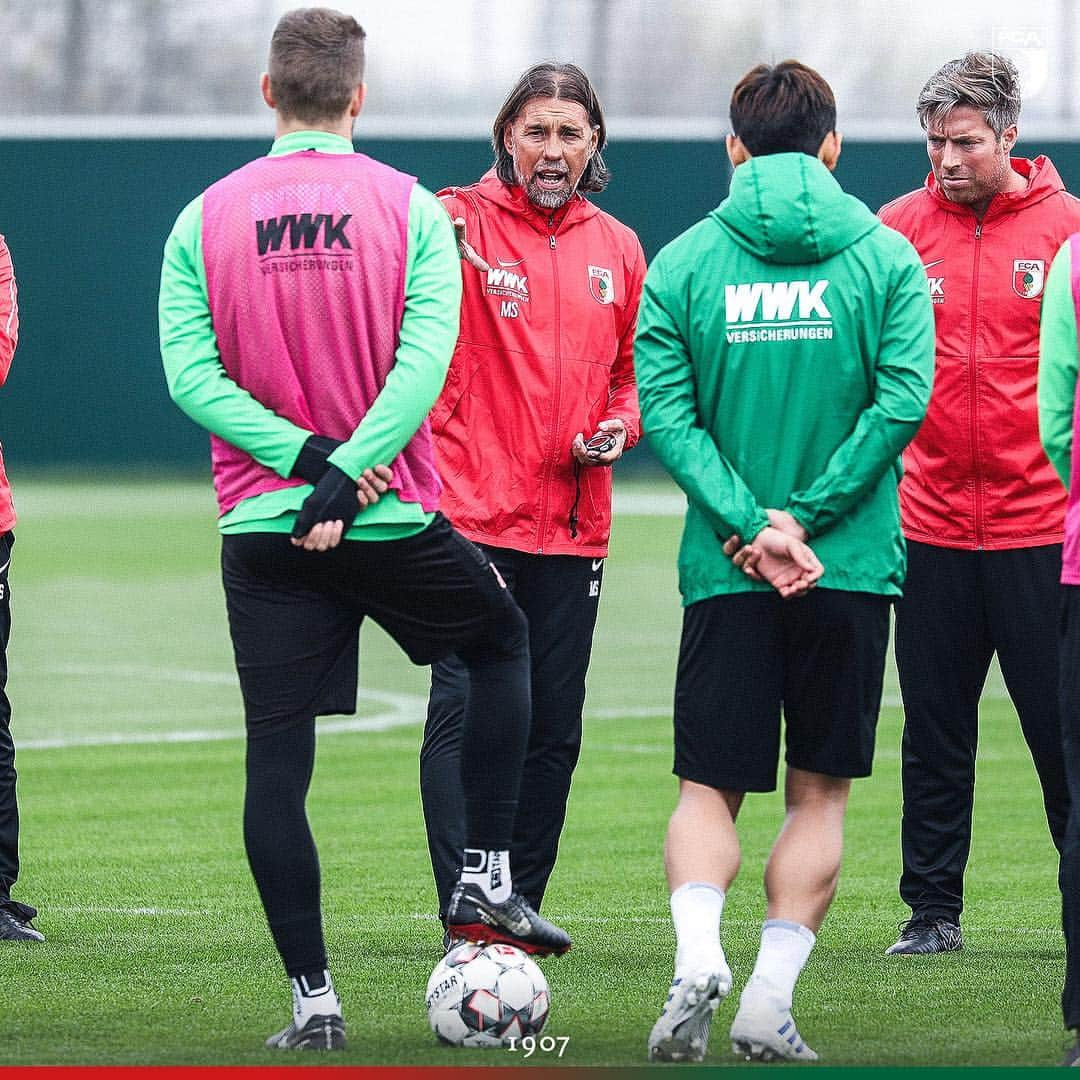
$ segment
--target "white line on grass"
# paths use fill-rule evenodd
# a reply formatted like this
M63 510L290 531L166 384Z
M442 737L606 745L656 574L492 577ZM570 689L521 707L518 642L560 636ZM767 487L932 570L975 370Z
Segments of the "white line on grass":
M240 723L233 727L215 730L199 730L195 729L151 732L117 732L20 740L18 750L55 749L78 747L192 743L242 739L245 733ZM319 731L325 733L377 732L422 723L426 714L427 698L422 696L361 688L358 693L358 699L388 706L385 710L371 716L319 720ZM234 686L237 682L236 674L231 673L121 665L66 664L48 669L50 674L110 677Z
M125 733L121 732L71 737L62 736L18 741L18 751L81 747L198 743L243 739L245 734L242 728L218 730L201 730ZM401 712L388 712L369 717L348 717L336 720L323 719L318 722L319 731L326 733L379 732L423 722L423 712L412 715Z
M207 910L148 906L130 907L95 905L78 906L49 904L48 913L66 915L99 914L152 918L163 917L205 918L213 913ZM565 912L549 915L556 923L602 925L617 924L670 925L670 918L667 914L652 916L637 916L626 914L604 916ZM987 926L980 928L984 933L993 933L995 937L1036 937L1059 938L1062 931L1056 927L999 926ZM396 914L375 916L373 922L396 922L405 921L431 923L439 921L434 912L414 912L406 915ZM756 925L753 919L731 919L725 915L726 920L734 925Z
M46 670L46 674L81 677L127 678L158 682L176 682L235 686L239 683L235 673L161 668L152 666L76 663L51 666Z
M204 917L214 914L210 911L175 908L143 907L79 906L50 905L48 907L49 913L78 914L109 914L133 916L147 916L152 917L163 916Z
M671 920L669 915L655 916L632 916L628 915L606 916L597 916L564 913L547 916L558 922L562 921L580 923L605 924L610 923L669 924ZM413 913L407 917L415 921L433 922L439 921L439 917L433 913L425 912L421 913Z
M82 747L195 743L241 739L245 734L240 724L224 729L187 729L152 732L111 732L74 736L66 735L20 740L18 750L60 749ZM381 732L422 723L426 715L427 700L424 696L362 688L358 692L359 699L387 706L386 710L371 716L318 720L319 732L327 734L365 732ZM83 663L70 663L48 667L45 674L78 677L128 678L152 682L237 686L236 673L163 668L146 665L103 665ZM671 719L671 708L667 706L615 706L586 711L586 719ZM637 754L669 752L671 747L636 743L596 746L595 749ZM884 695L883 707L902 707L899 695ZM1004 700L1004 695L985 693L986 700ZM890 751L879 749L879 757L890 757Z

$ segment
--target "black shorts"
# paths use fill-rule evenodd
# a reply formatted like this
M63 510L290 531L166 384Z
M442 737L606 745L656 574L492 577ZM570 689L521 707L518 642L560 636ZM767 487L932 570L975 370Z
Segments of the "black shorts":
M359 629L366 615L380 625L416 664L428 664L477 642L489 642L493 649L523 621L508 589L483 553L438 514L430 526L412 537L389 541L344 541L336 548L320 554L292 546L288 534L257 532L222 536L222 573L230 628L249 732L265 733L303 716L352 713L356 710Z
M785 718L786 764L799 769L846 779L870 775L889 630L889 597L872 594L817 588L804 597L785 601L773 592L749 592L713 597L685 609L675 694L675 775L723 791L771 791L776 787L782 709Z

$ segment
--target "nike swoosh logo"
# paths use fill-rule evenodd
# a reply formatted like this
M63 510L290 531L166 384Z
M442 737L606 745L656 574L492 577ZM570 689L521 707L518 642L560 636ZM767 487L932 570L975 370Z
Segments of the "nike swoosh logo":
M923 269L929 269L934 267L944 262L944 258L932 262L923 264Z
M515 261L509 261L497 258L498 265L503 268L511 268L520 265L524 262L524 259L520 259Z
M530 934L531 927L527 918L522 916L515 919L507 918L500 920L505 929L519 937L526 937Z
M520 937L527 937L531 929L528 919L522 915L516 918L511 917L503 913L492 911L481 905L477 905L477 913L481 921L495 928L501 928Z
M595 572L599 571L604 562L603 558L599 559L592 560L592 571Z

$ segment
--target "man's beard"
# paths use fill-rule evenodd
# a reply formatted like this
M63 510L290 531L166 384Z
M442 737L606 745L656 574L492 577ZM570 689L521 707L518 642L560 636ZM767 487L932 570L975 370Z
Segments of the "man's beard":
M560 209L572 197L576 185L568 184L562 188L553 190L542 187L534 177L531 177L521 185L525 188L527 197L532 204L542 209L552 211ZM569 182L569 173L564 174Z
M995 195L1006 190L1008 185L1008 177L1011 170L1011 161L1007 155L998 165L990 175L977 180L971 178L970 186L967 192L961 197L956 197L955 193L946 195L949 200L960 205L972 205L989 204Z

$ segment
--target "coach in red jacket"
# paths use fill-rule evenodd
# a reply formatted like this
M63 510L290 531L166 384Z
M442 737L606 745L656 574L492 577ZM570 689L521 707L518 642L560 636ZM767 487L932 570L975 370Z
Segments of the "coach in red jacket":
M554 864L574 766L580 749L582 707L611 518L611 466L639 437L639 411L632 367L633 333L646 262L635 233L592 204L583 193L603 191L609 178L601 156L606 138L602 108L586 74L572 64L541 63L522 74L492 126L496 166L473 185L439 193L457 227L462 250L463 292L460 334L444 390L431 415L438 464L445 487L441 509L464 536L481 546L508 584L530 622L533 722L511 857L515 887L538 908ZM464 667L454 658L434 665L426 731L421 753L421 783L429 844L442 915L457 877L464 809L459 776L459 754L483 754L486 748L461 746L462 711L468 688Z
M995 650L1038 773L1052 839L1061 850L1068 812L1057 700L1057 618L1065 492L1040 443L1036 399L1040 306L1046 272L1061 242L1080 228L1080 201L1068 194L1050 160L1010 158L1021 107L1015 66L995 53L970 53L943 66L924 86L917 107L933 169L924 187L885 206L880 217L911 240L923 259L936 316L936 371L932 400L923 427L905 452L900 508L910 557L904 599L897 606L895 646L905 713L903 744L902 897L913 913L889 953L936 953L960 948L963 876L970 845L979 698Z
M5 690L7 679L7 648L11 625L10 590L8 580L16 518L10 487L0 456L0 940L42 941L45 937L30 923L37 911L32 907L12 900L10 894L19 873L19 819L16 794L15 750L10 730L11 709ZM18 339L19 324L16 286L12 262L5 240L0 235L0 384L6 381Z

